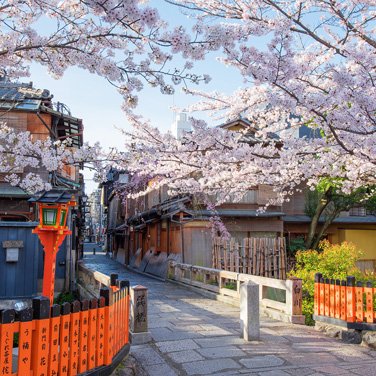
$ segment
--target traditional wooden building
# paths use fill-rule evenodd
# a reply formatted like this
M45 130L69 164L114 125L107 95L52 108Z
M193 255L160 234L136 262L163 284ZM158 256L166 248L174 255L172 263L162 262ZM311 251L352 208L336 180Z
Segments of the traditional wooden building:
M108 248L118 260L149 272L158 274L163 272L163 264L167 258L173 258L188 263L204 266L211 266L212 233L210 223L210 219L215 213L209 210L193 196L187 195L172 197L167 195L167 187L163 187L137 199L129 199L125 202L121 203L112 189L112 183L107 183L106 192L108 212ZM270 186L258 186L251 190L238 202L228 202L218 207L217 212L231 235L240 240L246 237L275 237L283 234L283 213L280 206L270 206L264 213L260 213L256 210L274 197L274 193ZM221 126L235 131L246 127L248 131L245 136L248 142L256 142L255 129L244 119Z
M107 178L106 182L101 184L102 192L101 196L102 218L103 221L100 226L99 231L104 233L105 245L107 252L112 254L113 258L122 263L127 264L129 263L129 253L125 251L128 247L129 241L129 235L128 226L126 222L127 212L127 203L122 200L116 193L115 186L127 184L128 180L128 176L127 172L111 169L107 175Z
M36 236L31 235L32 228L36 226L38 219L34 206L27 200L32 196L20 188L11 186L6 180L4 175L0 175L0 241L20 240L22 244L17 261L7 262L5 248L0 250L0 275L5 279L0 284L0 300L6 298L28 298L36 294L40 289L41 280L43 273L43 253ZM47 90L34 88L32 83L15 83L3 80L0 83L0 122L18 132L30 132L32 140L44 140L49 137L56 141L68 138L72 139L71 148L81 148L83 141L83 127L82 120L72 116L66 106L60 103L53 103L53 95ZM61 247L58 255L56 267L56 286L58 291L70 287L73 278L74 264L82 242L81 235L82 225L79 210L70 217L70 227L73 233ZM83 186L83 177L79 172L79 166L65 166L55 173L51 173L41 168L37 169L27 168L15 171L21 177L30 172L37 172L56 189L68 190L80 197Z
M163 187L137 199L130 199L122 203L116 196L111 185L108 195L108 225L109 249L119 261L150 273L163 275L167 259L172 258L190 264L212 267L212 235L210 227L210 218L213 214L200 202L190 195L171 197L167 195L167 187ZM304 193L298 192L283 206L269 206L265 212L261 213L256 211L274 197L273 187L264 185L255 187L244 195L241 201L233 202L229 201L217 208L217 212L231 235L238 240L249 237L270 237L285 236L287 240L306 236L310 219L304 213L305 202ZM349 212L341 214L328 229L327 237L331 242L352 241L366 252L361 266L371 268L376 264L376 217L370 213L361 216L355 207ZM233 131L246 131L244 137L245 141L251 143L260 141L255 137L256 130L252 124L244 119L239 119L220 126ZM295 134L299 137L317 137L316 133L312 134L310 129L305 127ZM270 138L279 138L274 134L270 134Z
M326 231L325 236L331 243L340 243L345 241L354 243L363 253L357 266L364 270L376 270L376 213L368 211L360 204L347 211L343 211L333 222ZM284 213L283 220L284 233L288 242L298 238L304 239L307 236L309 225L311 221L310 217L305 214L305 203L306 197L304 189L300 192L296 192L291 198L289 202L284 203L282 209ZM324 222L323 218L320 223Z

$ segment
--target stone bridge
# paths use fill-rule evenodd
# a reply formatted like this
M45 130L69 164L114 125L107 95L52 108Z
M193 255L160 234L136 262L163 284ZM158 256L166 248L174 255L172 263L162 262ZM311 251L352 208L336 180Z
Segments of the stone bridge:
M87 268L106 274L117 273L120 279L128 279L132 285L143 285L149 288L148 304L149 328L153 339L149 344L131 346L131 353L139 362L144 370L143 374L152 376L203 375L231 376L236 375L280 376L359 375L376 375L376 354L374 350L356 345L346 344L337 339L329 338L307 326L289 324L262 317L260 322L261 326L261 337L259 341L247 342L240 338L239 308L205 297L183 287L135 273L102 254L85 255L84 263Z

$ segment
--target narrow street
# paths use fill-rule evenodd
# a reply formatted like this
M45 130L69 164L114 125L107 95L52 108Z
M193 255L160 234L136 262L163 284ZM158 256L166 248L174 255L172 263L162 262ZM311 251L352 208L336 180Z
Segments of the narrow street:
M149 288L148 304L149 327L153 340L150 344L131 346L131 353L140 363L149 376L202 375L216 375L226 376L237 375L272 376L339 375L344 376L351 375L374 376L376 367L375 352L359 345L346 344L337 339L329 338L309 327L287 324L264 318L261 321L261 340L247 343L240 338L239 317L239 308L206 298L196 293L169 282L164 282L133 272L102 254L96 255L85 253L84 263L89 268L106 274L119 273L119 278L130 280L131 286L141 284Z
M86 254L90 254L92 255L95 251L95 254L104 254L104 252L102 250L103 245L100 243L91 242L89 243L85 243L84 246L84 253Z

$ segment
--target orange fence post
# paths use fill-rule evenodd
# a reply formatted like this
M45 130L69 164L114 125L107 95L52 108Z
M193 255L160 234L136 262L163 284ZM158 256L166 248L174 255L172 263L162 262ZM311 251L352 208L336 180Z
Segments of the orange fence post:
M32 303L33 307L33 317L35 321L35 329L32 340L32 365L33 375L48 375L49 336L50 334L50 300L45 297L39 297L33 299Z
M374 286L373 291L373 300L375 297L376 293L376 289ZM376 320L376 309L373 314L374 319L374 323Z
M124 329L124 308L123 304L124 300L124 288L121 287L121 284L119 284L119 289L120 287L119 294L119 326L118 331L119 329L118 345L117 352L121 349L123 345Z
M374 321L373 312L374 314L373 301L373 293L372 284L371 282L367 282L364 291L366 298L366 307L365 318L367 323L373 323Z
M126 325L126 332L125 343L129 343L129 332L130 324L129 326L130 316L129 318L130 312L130 288L128 288L126 299L126 321L125 319Z
M120 345L122 348L125 344L126 332L126 303L127 287L123 287L122 290L121 310L122 313L121 318L121 332Z
M98 299L91 299L90 302L89 316L88 347L88 371L96 367L96 353L97 335L97 331L98 309Z
M118 352L120 350L121 346L120 342L122 334L122 311L121 313L122 306L121 308L122 294L123 292L120 287L120 281L118 281L118 285L119 289L116 295L117 295L116 302L116 317L117 315L115 322L116 326L115 327L114 334L116 335L115 340L114 355L113 353L114 357Z
M124 314L125 312L124 319L124 338L123 345L127 344L129 341L129 299L130 287L130 283L127 279L123 282L125 283L124 287L125 289L124 308Z
M8 309L0 311L0 375L12 375L12 355L13 345L14 327L13 323L15 319L15 311L12 309Z
M31 376L31 359L33 324L33 312L31 307L25 309L18 312L18 317L20 322L19 329L19 336L18 359L18 368L17 372L18 376Z
M67 302L62 305L61 309L60 324L60 341L59 364L59 376L67 376L69 369L69 342L70 336L71 306L72 305Z
M122 287L121 281L119 281L118 304L118 330L117 328L118 333L116 351L117 354L119 352L123 345L122 343L122 339L124 334L124 324L123 320L124 320L123 308L124 290Z
M126 330L125 342L126 344L129 343L129 323L130 305L130 288L129 283L127 288L126 305L126 316L125 320Z
M336 280L332 279L330 281L330 287L329 285L330 292L329 305L330 303L329 312L330 317L335 317L335 281Z
M320 294L319 309L320 315L325 315L325 286L324 279L322 278L320 278Z
M320 315L320 281L322 277L322 274L320 273L316 273L315 275L314 294L314 314L316 315Z
M105 329L105 299L102 295L99 299L98 304L99 305L98 310L97 330L96 353L96 367L100 366L104 364L104 351Z
M357 282L355 289L356 310L356 321L359 322L363 322L364 318L364 314L363 297L363 283L361 282Z
M114 344L113 337L113 290L106 288L100 290L101 297L102 295L105 299L104 316L104 365L110 365L112 361L113 355L113 342Z
M89 317L89 311L88 313L89 305L89 301L85 299L81 303L80 321L79 332L79 352L78 373L84 373L87 369L88 344Z
M324 286L325 292L325 303L324 308L325 312L325 316L330 316L330 281L327 277L325 280L325 288Z
M69 348L70 348L69 353L69 368L68 375L73 376L77 375L78 371L78 366L79 344L79 333L80 311L80 301L73 301L71 309L70 321Z
M110 287L112 291L112 301L111 306L109 310L110 314L112 317L110 324L112 323L112 331L113 335L112 338L112 358L117 352L119 334L118 325L119 325L118 318L119 320L118 314L119 292L118 294L119 289L118 284L118 274L112 273L110 276Z
M348 277L347 278L347 287L346 291L347 299L346 297L347 303L347 311L346 318L347 322L355 322L356 315L355 314L356 310L355 299L355 277L351 276L350 276Z
M53 305L51 308L50 329L49 350L49 358L48 375L53 376L57 376L59 369L59 344L60 322L60 305Z
M341 281L340 294L340 319L346 321L347 317L347 285L346 281Z
M116 291L112 290L114 291L113 296L113 302L112 306L113 312L113 356L117 353L119 336L120 329L119 328L119 303L120 291Z
M112 360L114 356L114 333L115 335L114 328L114 308L115 308L113 303L114 301L113 295L114 295L112 291L110 291L110 297L111 297L110 301L111 303L109 307L109 321L108 325L109 335L109 339L108 355L107 364L111 364Z
M120 339L120 347L119 349L125 345L128 341L129 316L128 311L128 304L129 288L130 284L128 280L124 280L120 281L119 286L121 293L121 309L120 328L121 332Z
M123 345L122 343L122 339L124 334L124 324L123 319L124 321L123 309L124 289L120 287L122 285L119 285L119 293L118 312L119 317L118 321L119 325L118 328L119 332L118 339L117 352L119 352Z
M340 287L340 281L338 278L335 282L335 287L334 285L335 291L335 304L334 317L337 319L341 318L340 317L340 304L341 300Z

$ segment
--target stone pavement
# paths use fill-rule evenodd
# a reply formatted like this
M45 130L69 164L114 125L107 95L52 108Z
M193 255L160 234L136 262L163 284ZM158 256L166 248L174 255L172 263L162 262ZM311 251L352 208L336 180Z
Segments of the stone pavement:
M131 272L120 264L102 255L85 255L85 266L106 274L118 273L120 279L129 279L132 285L140 284L148 287L149 291L148 309L149 313L149 327L154 341L145 345L131 346L131 353L141 364L149 376L206 375L228 376L237 375L272 376L302 376L337 375L344 376L351 375L376 376L376 352L358 345L345 344L336 339L329 338L309 327L287 324L265 318L261 318L261 341L247 342L240 338L239 317L239 308L206 298L194 292L169 282L164 282Z

